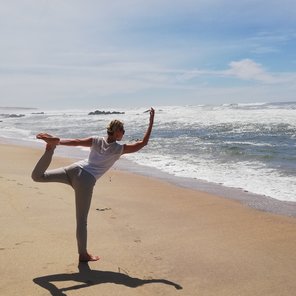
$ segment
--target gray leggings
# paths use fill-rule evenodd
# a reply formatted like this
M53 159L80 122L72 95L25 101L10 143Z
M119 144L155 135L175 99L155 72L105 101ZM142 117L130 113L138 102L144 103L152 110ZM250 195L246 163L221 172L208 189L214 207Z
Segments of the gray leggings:
M57 182L64 183L69 185L73 188L75 192L76 214L77 227L76 230L76 235L78 247L78 254L87 254L87 218L91 202L93 190L96 180L91 174L82 169L78 166L74 164L64 168L60 168L46 171L51 162L54 150L49 150L44 153L36 165L32 173L32 179L37 182Z

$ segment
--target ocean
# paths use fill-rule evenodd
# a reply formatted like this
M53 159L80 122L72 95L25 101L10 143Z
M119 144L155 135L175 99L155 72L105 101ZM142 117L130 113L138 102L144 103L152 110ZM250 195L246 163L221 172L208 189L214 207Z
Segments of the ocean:
M123 162L127 165L140 165L148 175L150 170L157 171L182 180L190 180L191 184L198 182L221 185L226 188L233 188L282 201L296 202L296 101L287 103L230 104L220 105L160 106L156 107L155 122L149 145L137 153L122 156ZM148 108L99 109L103 111L125 112L122 114L87 115L93 110L49 110L18 108L8 108L0 107L0 138L10 141L18 141L27 145L40 145L40 141L35 139L35 135L40 132L46 132L64 138L81 138L97 135L105 135L106 127L109 121L115 118L124 121L126 133L122 143L129 143L142 138L149 121L149 113L145 112ZM68 149L67 156L85 158L87 154L86 148Z

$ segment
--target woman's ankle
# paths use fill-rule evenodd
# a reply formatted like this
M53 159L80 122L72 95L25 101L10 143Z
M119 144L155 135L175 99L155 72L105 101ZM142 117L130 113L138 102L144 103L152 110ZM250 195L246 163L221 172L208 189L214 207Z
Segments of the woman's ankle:
M79 261L82 262L96 261L100 259L100 257L98 256L92 255L88 253L84 253L86 254L79 254Z

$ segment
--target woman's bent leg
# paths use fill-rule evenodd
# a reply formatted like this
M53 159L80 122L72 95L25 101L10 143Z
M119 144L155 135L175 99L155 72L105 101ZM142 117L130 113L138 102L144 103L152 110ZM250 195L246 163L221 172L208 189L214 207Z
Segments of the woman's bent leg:
M52 160L52 159L54 152L54 148L52 149L47 149L37 163L31 175L33 180L37 182L59 182L67 184L71 184L70 183L69 179L64 168L61 168L47 171L48 168Z

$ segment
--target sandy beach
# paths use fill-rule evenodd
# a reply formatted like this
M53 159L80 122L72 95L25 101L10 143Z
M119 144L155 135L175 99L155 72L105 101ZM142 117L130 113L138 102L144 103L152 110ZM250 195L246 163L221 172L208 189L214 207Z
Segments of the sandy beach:
M54 183L48 184L33 182L30 177L32 169L42 153L41 150L4 144L1 144L0 195L1 242L0 247L0 295L135 295L236 296L273 296L290 296L296 293L296 218L277 215L253 209L236 201L193 190L181 188L162 181L117 170L111 170L97 182L89 215L88 232L88 248L93 254L101 256L101 260L87 264L78 264L75 234L75 223L74 200L72 189L68 186ZM73 163L71 159L55 157L51 167L57 167Z

